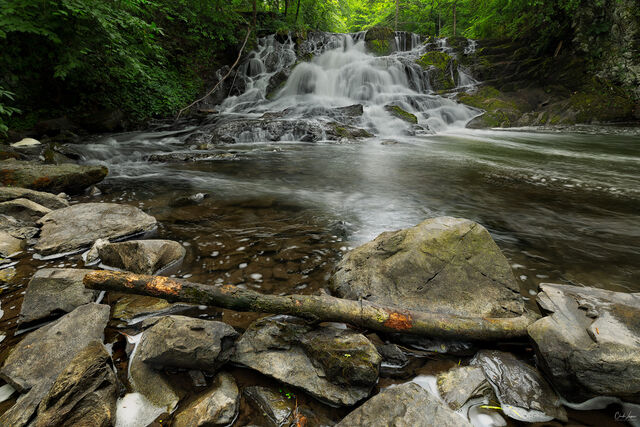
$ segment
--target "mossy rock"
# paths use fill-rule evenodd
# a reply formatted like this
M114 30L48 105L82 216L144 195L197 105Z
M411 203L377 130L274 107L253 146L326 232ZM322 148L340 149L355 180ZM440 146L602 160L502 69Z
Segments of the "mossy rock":
M458 65L458 61L447 54L443 52L435 51L431 51L426 53L416 61L422 68L430 70L429 78L432 88L436 90L449 90L455 88L456 85L454 79L457 74Z
M398 118L409 123L416 124L418 123L418 119L415 115L404 110L400 107L395 105L387 105L383 108L393 116Z
M569 98L569 103L572 109L576 110L576 123L606 122L617 122L633 119L634 104L632 100L626 97L615 94L607 93L592 93L578 92Z
M364 129L353 127L354 126L345 125L335 122L330 124L329 134L330 133L340 138L354 139L359 138L366 138L374 136L369 132Z
M484 114L475 118L467 124L468 128L476 128L511 127L522 116L524 108L501 92L491 86L484 86L472 93L462 93L458 95L457 101L473 107L486 110Z
M390 27L373 27L366 32L365 39L365 44L369 51L379 56L388 55L393 52L395 33Z

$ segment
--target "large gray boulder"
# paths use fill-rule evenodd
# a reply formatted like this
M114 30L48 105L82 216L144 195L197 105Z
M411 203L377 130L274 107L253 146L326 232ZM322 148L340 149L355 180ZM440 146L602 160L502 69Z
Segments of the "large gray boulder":
M61 192L78 193L86 188L103 180L109 172L105 166L85 166L70 164L51 165L28 161L20 161L13 159L0 161L0 183L4 186L20 187L55 193Z
M84 275L93 270L75 269L46 268L37 271L31 279L26 289L18 321L19 324L31 323L68 313L80 306L94 301L97 296L97 292L85 288L83 282Z
M63 208L69 206L68 200L53 194L19 187L0 187L0 202L4 202L21 198L30 200L52 210Z
M11 216L20 221L28 225L35 225L35 222L52 210L30 200L22 198L12 200L3 202L0 203L0 214Z
M186 253L185 248L178 242L167 240L138 240L124 242L107 244L103 245L98 248L98 253L102 263L108 266L136 273L143 274L156 275L160 274L165 275L170 274L179 268Z
M91 246L92 243L98 239L117 239L153 230L157 223L155 218L132 206L109 203L87 203L56 210L46 215L38 221L42 228L40 239L35 246L36 251L45 256L75 252Z
M317 398L335 405L352 405L368 396L377 380L381 359L374 345L364 336L350 330L337 329L332 327L312 327L294 319L281 316L260 319L253 323L236 343L233 362L256 370L289 385L301 388Z
M227 373L221 373L216 376L210 389L198 397L184 408L178 411L173 420L172 427L208 427L227 426L231 424L235 419L239 409L240 397L239 391L233 376Z
M528 328L528 332L534 343L540 366L548 375L559 392L569 401L580 402L596 396L615 396L629 402L640 403L640 320L640 293L622 293L593 288L554 284L542 284L537 299L539 306L549 315L537 321Z
M82 425L100 427L107 427L112 425L112 421L115 417L115 410L118 393L118 382L112 366L111 358L102 343L97 341L91 343L73 358L69 364L60 374L38 407L37 414L32 427L67 426L77 426Z
M507 260L484 227L469 220L449 217L440 217L427 220L412 228L382 234L372 241L352 250L340 261L330 283L331 290L340 297L356 300L363 299L400 308L473 317L516 317L523 314L524 304L518 285Z
M336 427L381 427L396 426L429 427L433 426L450 427L471 427L470 423L460 415L454 412L417 384L413 383L406 383L401 385L389 387L370 399L358 408L346 416Z
M558 396L536 368L516 358L513 354L494 350L482 350L475 355L471 365L480 367L491 385L503 411L508 416L519 421L534 422L546 422L555 418L566 421L567 416Z
M228 361L235 339L239 334L230 326L222 322L199 319L184 316L172 315L158 319L153 318L143 322L143 327L152 322L154 325L145 330L136 351L136 356L146 364L157 367L172 367L206 371L213 373L222 365Z
M93 341L102 341L109 314L109 305L85 304L52 323L32 332L16 345L7 358L0 372L0 376L17 390L26 393L19 398L15 405L0 417L0 425L20 427L27 424L43 398L47 395L53 383L70 361Z

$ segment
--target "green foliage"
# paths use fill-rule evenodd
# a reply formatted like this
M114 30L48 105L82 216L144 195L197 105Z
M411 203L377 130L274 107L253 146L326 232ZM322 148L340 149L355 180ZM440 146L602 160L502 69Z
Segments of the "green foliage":
M5 135L8 129L8 127L4 120L7 118L12 116L13 114L20 113L20 110L14 107L4 104L8 99L9 102L14 100L14 93L4 90L0 85L0 136Z

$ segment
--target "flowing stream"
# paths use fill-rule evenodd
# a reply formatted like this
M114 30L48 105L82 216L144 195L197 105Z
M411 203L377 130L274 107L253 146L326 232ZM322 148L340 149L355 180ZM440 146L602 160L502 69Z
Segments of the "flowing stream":
M324 287L334 265L345 252L383 232L415 225L427 218L444 215L469 218L487 227L509 260L530 304L541 282L571 283L629 292L640 292L640 134L637 129L581 127L565 131L532 129L504 130L469 130L464 125L482 112L454 101L455 92L472 88L479 83L464 69L450 70L456 88L443 93L432 85L434 69L425 69L414 62L429 48L452 53L445 39L426 44L416 35L397 32L393 54L375 57L366 50L364 33L346 35L311 33L303 43L271 36L263 38L224 90L230 95L206 117L172 124L161 123L149 130L103 136L77 147L87 163L107 165L110 171L99 196L83 196L82 201L111 201L139 206L159 220L158 237L177 240L187 247L187 256L178 276L202 283L230 283L270 293L312 293ZM3 293L1 330L13 329L25 285L35 268L83 266L79 255L58 260L21 262L16 266L21 284ZM231 325L245 327L257 316L216 310L199 313L200 317L220 318ZM306 404L338 420L343 414L307 399ZM234 372L241 385L254 384L258 375ZM417 124L397 116L390 107L398 107L416 117ZM256 415L244 404L238 423L252 421ZM472 54L477 44L470 40L464 54ZM123 339L112 333L110 343ZM424 366L417 374L432 374ZM381 386L394 382L381 378Z

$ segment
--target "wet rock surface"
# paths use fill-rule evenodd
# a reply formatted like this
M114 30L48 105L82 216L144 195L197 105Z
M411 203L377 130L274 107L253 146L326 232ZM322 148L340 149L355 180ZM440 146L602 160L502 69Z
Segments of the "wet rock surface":
M640 402L640 317L640 294L616 292L593 288L554 284L542 284L537 299L539 306L549 315L539 320L529 327L528 332L534 343L541 368L546 372L556 388L569 401L580 402L596 396L615 396L630 402Z
M17 253L21 252L23 249L23 244L21 240L15 237L6 231L0 230L0 258L8 258Z
M96 300L98 292L86 289L83 284L84 275L93 270L48 268L37 271L28 284L18 320L20 324L27 324L71 312L78 307Z
M264 416L270 427L283 427L291 418L295 409L294 403L281 393L271 388L259 386L252 386L244 388L244 393L250 403L256 407L260 413Z
M211 161L229 161L237 159L237 155L233 153L222 153L200 152L176 152L172 153L153 154L147 157L147 160L153 162L188 162Z
M40 191L78 193L86 188L103 180L108 173L107 168L102 166L82 166L73 164L47 165L35 162L19 161L11 159L0 161L0 183L7 186L28 188Z
M360 426L364 427L415 426L425 427L432 426L455 427L468 427L472 426L462 417L454 412L417 384L413 383L407 383L397 386L389 387L370 399L343 419L336 427L349 427Z
M110 426L115 415L115 408L118 391L118 384L112 365L111 358L102 344L96 341L90 344L73 358L69 364L60 374L38 407L37 415L32 425L36 427L47 427L57 425L83 425L101 427Z
M302 389L321 400L340 405L351 405L368 396L377 378L381 359L374 346L362 335L351 331L327 327L318 327L314 328L291 319L280 317L272 317L258 320L252 324L237 342L232 361L258 371L285 383Z
M170 315L159 319L153 318L143 322L143 327L147 324L153 323L153 326L146 329L136 350L136 356L142 361L150 366L163 367L170 367L201 370L213 373L228 360L234 341L238 334L232 327L221 322L191 318L184 316Z
M163 299L153 297L131 294L122 294L117 296L117 300L113 306L112 318L122 320L126 322L137 321L143 321L147 315L173 314L193 306L185 303L170 303Z
M518 420L530 422L542 422L557 418L566 421L567 417L565 410L561 406L559 397L536 368L516 358L513 354L499 351L483 350L476 354L471 364L480 367L491 385L500 403L504 413L510 417Z
M163 275L170 274L179 268L186 253L185 248L177 242L166 240L136 240L126 242L103 244L98 249L98 254L103 264L123 270L141 274L159 274Z
M4 202L16 199L27 199L53 210L63 208L69 206L69 204L67 200L54 194L17 187L0 187L0 202Z
M10 216L20 221L28 226L32 226L43 216L51 212L51 209L45 207L28 199L20 198L0 203L0 214Z
M240 397L239 391L233 376L227 373L221 373L216 376L210 389L198 397L175 415L172 425L174 427L210 427L231 425L235 418L238 412Z
M443 399L449 406L453 410L457 410L470 400L477 397L483 397L492 394L491 387L484 374L482 368L475 366L467 366L454 368L437 376L437 387Z
M39 220L42 227L41 236L35 247L36 251L43 255L50 255L78 251L88 247L98 239L115 239L150 231L156 227L156 220L139 209L132 206L109 203L86 203L68 207L51 212Z
M339 296L348 299L365 299L377 303L418 310L454 314L463 316L512 317L522 315L524 308L518 285L508 262L485 228L469 220L446 217L428 219L415 227L394 232L385 232L372 241L352 250L339 262L330 284L332 291Z

